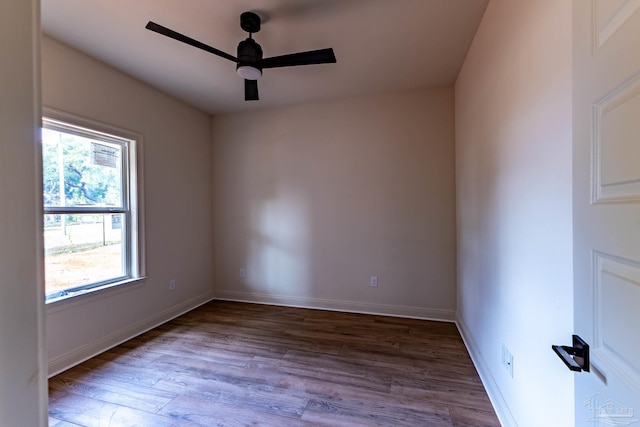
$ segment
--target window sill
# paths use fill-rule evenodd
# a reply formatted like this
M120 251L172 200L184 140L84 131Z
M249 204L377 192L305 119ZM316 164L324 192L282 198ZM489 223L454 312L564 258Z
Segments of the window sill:
M47 314L49 314L68 309L83 304L104 298L111 297L125 292L129 292L141 288L144 284L147 276L134 278L107 284L93 288L70 293L66 295L46 300Z

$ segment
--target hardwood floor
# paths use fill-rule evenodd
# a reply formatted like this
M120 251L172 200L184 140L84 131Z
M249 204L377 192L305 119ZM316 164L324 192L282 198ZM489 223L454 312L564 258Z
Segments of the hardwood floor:
M50 379L49 425L59 427L82 426L207 426L456 426L500 426L495 413L454 324L398 318L218 301L214 301L104 353Z

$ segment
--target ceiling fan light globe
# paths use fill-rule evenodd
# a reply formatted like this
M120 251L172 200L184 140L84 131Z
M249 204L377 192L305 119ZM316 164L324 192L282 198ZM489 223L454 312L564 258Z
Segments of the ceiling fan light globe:
M258 80L262 75L261 69L246 65L237 67L237 74L244 79L249 80Z

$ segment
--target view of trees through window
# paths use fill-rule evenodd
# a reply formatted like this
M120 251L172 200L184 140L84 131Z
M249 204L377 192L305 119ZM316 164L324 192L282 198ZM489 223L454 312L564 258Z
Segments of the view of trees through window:
M125 164L126 147L119 143L100 139L94 139L48 125L46 121L42 136L44 223L45 267L46 295L60 295L67 291L124 278L128 274L126 261L127 205L126 176L122 171Z

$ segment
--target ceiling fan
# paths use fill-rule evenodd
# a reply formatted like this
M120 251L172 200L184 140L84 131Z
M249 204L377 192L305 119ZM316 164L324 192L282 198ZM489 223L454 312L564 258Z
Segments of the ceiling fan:
M240 17L240 25L243 30L249 33L249 37L238 44L237 51L237 57L212 47L154 22L149 21L145 28L229 60L236 63L237 74L245 80L245 101L259 100L257 81L262 75L262 69L328 63L336 63L336 59L332 48L322 49L296 53L267 58L263 58L263 51L259 44L253 40L252 34L259 32L261 27L261 18L253 12L243 12Z

